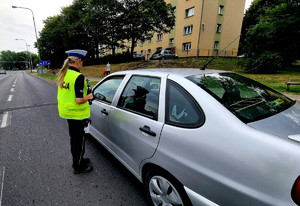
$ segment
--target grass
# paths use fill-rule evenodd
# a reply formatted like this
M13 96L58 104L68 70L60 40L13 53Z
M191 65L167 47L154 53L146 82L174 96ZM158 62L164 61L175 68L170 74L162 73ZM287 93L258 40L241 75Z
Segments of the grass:
M253 79L254 79L259 82L263 83L272 88L280 92L283 92L293 94L300 94L300 87L291 85L289 91L290 92L286 92L286 87L287 89L286 83L289 82L300 82L300 65L298 64L293 64L292 66L285 68L285 70L278 71L276 74L246 74L242 71L241 74Z
M37 74L38 76L52 80L54 80L55 81L57 76L52 74L46 73L44 74Z
M287 67L283 70L279 71L275 74L249 74L245 73L243 69L238 65L239 59L234 58L230 59L226 59L218 58L211 62L207 67L207 69L211 69L231 71L238 73L253 79L266 85L280 92L285 92L285 93L300 95L300 86L290 86L290 91L286 92L286 82L300 82L300 62L295 63L291 66ZM111 64L111 73L118 71L139 69L142 68L200 68L211 59L201 59L182 59L171 61L158 61L142 62L144 61L118 64ZM106 65L94 65L92 66L86 66L82 69L82 73L86 76L97 77L101 78L104 77L103 73L106 69ZM50 70L45 72L45 74L39 74L39 76L53 80L57 77L51 73L53 72L58 73L59 69L54 70ZM90 84L93 86L98 82L96 81L90 81Z

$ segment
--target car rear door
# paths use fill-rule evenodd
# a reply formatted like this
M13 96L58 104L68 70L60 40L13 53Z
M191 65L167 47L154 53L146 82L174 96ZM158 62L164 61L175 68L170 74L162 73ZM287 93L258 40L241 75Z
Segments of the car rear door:
M112 109L109 114L110 118L109 124L111 147L112 151L123 161L132 172L138 173L140 164L144 159L149 158L153 155L157 147L163 125L162 121L158 121L159 101L159 97L161 89L161 78L148 76L132 76L125 87L118 102L117 106Z

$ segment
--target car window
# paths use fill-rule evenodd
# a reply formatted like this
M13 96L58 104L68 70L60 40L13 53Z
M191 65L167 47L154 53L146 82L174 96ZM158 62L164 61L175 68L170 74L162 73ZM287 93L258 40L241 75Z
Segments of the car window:
M130 111L141 114L153 119L157 120L159 100L160 84L160 78L153 77L137 76L133 76L129 81L124 90L118 103L118 107L123 108Z
M122 81L124 77L125 76L114 76L99 84L93 91L95 100L107 102L105 103L111 103L118 88Z
M193 128L201 126L204 122L205 118L203 113L200 107L197 103L186 90L181 87L181 86L170 80L169 79L167 83L166 106L166 123L175 126L189 128Z
M278 113L292 106L295 102L285 96L270 88L262 84L243 76L233 73L217 73L219 74L196 75L190 76L186 78L190 80L205 90L213 96L241 120L246 123L257 121L261 119L269 117Z

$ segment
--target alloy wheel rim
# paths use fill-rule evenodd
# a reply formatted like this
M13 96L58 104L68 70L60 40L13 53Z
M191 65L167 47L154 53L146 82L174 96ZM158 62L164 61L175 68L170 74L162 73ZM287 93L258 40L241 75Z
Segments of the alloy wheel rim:
M170 206L174 205L178 206L183 205L183 202L178 192L174 186L166 179L163 177L159 176L155 176L151 178L149 185L149 190L152 201L155 206Z

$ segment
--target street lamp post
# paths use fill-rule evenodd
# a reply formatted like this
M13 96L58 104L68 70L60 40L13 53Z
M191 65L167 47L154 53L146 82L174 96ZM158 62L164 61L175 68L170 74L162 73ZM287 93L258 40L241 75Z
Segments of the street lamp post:
M200 49L200 45L199 45L200 43L201 29L205 29L204 28L203 26L205 25L202 25L203 14L204 4L204 0L202 0L202 4L201 15L199 29L198 37L197 50L197 54L196 58L200 57L199 56Z
M28 51L28 45L26 40L24 39L17 39L15 40L20 40L25 41L27 53L28 56L29 54L29 59L27 56L28 60L28 63L31 70L31 74L32 72L32 62L29 60L31 60L31 56Z
M33 11L29 8L16 6L12 6L12 8L17 8L30 10L32 14L34 26L36 38L37 43L37 47L39 60L41 60L40 55L39 47L37 34L35 21L34 16L34 15Z
M29 61L28 61L30 66L31 72L32 74L32 66L33 68L32 62L31 55L28 50L28 46L30 45L28 45L26 40L24 39L14 39L16 40L20 40L25 41L27 52L27 53L29 56Z
M32 45L28 45L27 44L29 53L31 65L31 72L32 74L33 64L31 55L30 46Z

